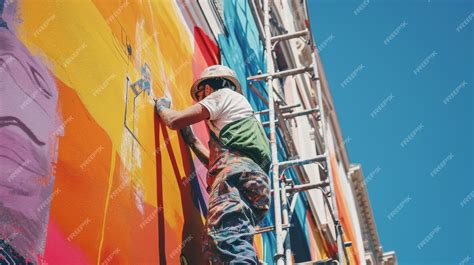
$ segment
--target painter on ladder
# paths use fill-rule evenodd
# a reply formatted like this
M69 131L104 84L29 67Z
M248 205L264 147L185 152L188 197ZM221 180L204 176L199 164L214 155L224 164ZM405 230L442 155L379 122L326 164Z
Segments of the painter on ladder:
M213 264L258 264L258 259L252 243L256 225L262 220L269 209L270 199L269 178L267 174L271 161L269 143L261 123L255 118L251 105L243 95L240 84L234 71L225 66L215 65L204 70L199 79L195 81L191 88L191 96L197 103L184 110L180 111L170 109L171 101L166 97L155 100L156 111L170 129L180 129L184 140L208 169L207 181L210 194L203 251L205 252L206 262ZM209 150L195 137L189 125L202 121L205 120L210 130Z

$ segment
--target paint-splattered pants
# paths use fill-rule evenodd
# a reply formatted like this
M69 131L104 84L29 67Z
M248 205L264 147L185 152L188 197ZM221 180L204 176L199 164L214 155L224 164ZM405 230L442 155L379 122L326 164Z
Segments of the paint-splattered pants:
M204 244L204 249L207 259L210 264L258 264L257 256L253 244L253 238L255 230L255 226L260 222L268 211L270 202L270 195L269 178L261 171L238 173L217 179L212 188L209 203Z

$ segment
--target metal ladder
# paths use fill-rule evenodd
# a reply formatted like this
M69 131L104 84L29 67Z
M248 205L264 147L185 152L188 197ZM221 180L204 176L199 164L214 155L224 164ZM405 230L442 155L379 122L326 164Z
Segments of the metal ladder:
M308 21L306 30L275 36L271 36L270 14L271 0L263 0L265 49L267 61L267 73L248 77L248 81L255 81L266 80L268 97L268 101L250 84L252 89L262 101L268 105L268 110L262 111L258 114L268 114L270 121L261 123L265 126L269 126L272 161L271 169L273 186L272 192L274 209L274 226L259 228L255 233L263 233L275 231L276 237L276 252L274 256L275 263L279 265L293 263L289 233L291 217L295 208L298 192L306 191L312 189L320 189L323 193L323 197L327 205L334 224L337 244L337 255L330 260L304 262L304 264L349 264L345 247L351 246L350 242L343 243L343 230L339 218L335 195L334 183L329 158L327 140L325 136L327 127L321 84L319 77L315 47ZM315 84L318 102L317 107L293 113L293 109L300 104L289 106L285 104L283 97L274 89L273 79L296 75L310 73ZM312 125L315 135L318 135L318 119L321 129L324 149L316 147L318 155L311 158L299 158L287 121L300 115L313 115ZM312 65L276 72L273 52L276 45L281 41L303 37L307 37L307 42L312 52ZM312 163L318 163L323 166L327 178L320 182L311 182L303 166ZM278 161L276 127L277 123L284 141L284 145L289 161ZM286 170L293 167L299 178L310 182L303 184L295 185L292 180L285 177ZM306 0L305 3L306 14L309 22L309 17ZM280 100L275 101L275 94ZM324 191L329 186L329 192ZM291 195L291 202L289 202L289 195ZM330 204L328 196L332 199Z

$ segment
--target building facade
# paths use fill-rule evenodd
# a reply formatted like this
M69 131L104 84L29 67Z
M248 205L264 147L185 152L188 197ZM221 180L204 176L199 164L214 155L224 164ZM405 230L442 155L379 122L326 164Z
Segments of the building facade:
M232 0L153 0L32 1L0 0L0 168L0 258L19 264L198 264L202 261L201 240L207 210L206 169L190 151L177 132L167 129L154 112L153 98L165 95L172 99L172 108L183 109L193 104L188 89L204 68L216 64L227 65L236 71L245 95L256 112L267 109L265 83L247 83L247 77L267 71L264 47L262 1ZM352 264L396 264L395 253L383 253L376 230L361 171L351 166L345 148L348 139L343 138L324 72L319 71L329 122L327 132L331 159L329 165L334 173L337 203L346 241L351 241L346 253ZM319 189L303 193L296 202L292 223L291 243L295 262L325 260L333 257L336 251L334 224L323 194ZM303 30L308 23L304 6L300 0L275 0L272 9L272 27L275 34ZM316 98L311 77L301 75L278 80L277 88L287 105L298 105L295 111L316 107ZM311 129L311 123L318 117L298 116L291 123L291 130L296 148L301 157L315 155L321 147L321 131ZM303 40L294 39L276 48L277 67L279 71L311 63L310 49ZM275 250L274 233L263 233L254 238L260 261L271 264ZM308 180L289 173L295 182L320 181L324 178L318 165L304 166ZM200 140L207 143L209 136L205 123L192 125ZM270 213L260 226L271 226L274 213ZM279 148L282 160L287 152L283 143ZM265 123L269 119L263 114L258 117Z

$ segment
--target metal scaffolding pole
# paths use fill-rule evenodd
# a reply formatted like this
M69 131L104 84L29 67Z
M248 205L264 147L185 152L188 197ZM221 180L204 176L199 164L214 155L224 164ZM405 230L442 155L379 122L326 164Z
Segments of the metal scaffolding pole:
M263 110L258 114L268 114L269 121L261 123L265 126L268 125L270 133L271 162L272 190L274 214L274 225L257 229L256 233L263 233L274 231L276 240L276 251L274 255L274 261L276 265L293 264L293 258L290 241L291 217L294 211L298 192L304 192L310 189L321 189L324 194L323 188L329 186L332 202L325 200L335 226L335 235L338 249L337 256L332 259L318 262L331 262L339 264L350 264L345 250L346 244L343 240L343 230L339 219L334 182L332 171L327 137L329 133L329 128L327 124L324 105L325 98L321 88L316 52L311 33L309 21L306 25L307 29L275 36L271 36L270 12L272 5L272 0L263 1L265 53L267 62L267 72L248 77L247 81L254 81L265 80L267 84L268 101L255 89L256 94L268 105L268 110ZM309 108L305 107L302 111L295 111L291 109L299 105L287 105L274 88L274 79L310 72L315 85L316 95L318 100L317 105ZM312 62L311 66L301 66L277 72L273 55L275 45L282 41L302 37L307 36L309 45L311 50ZM309 158L299 158L287 121L301 115L311 115L311 125L316 133L320 125L322 142L321 151L316 145L316 156ZM325 163L328 177L328 181L315 182L308 177L303 165L312 163ZM281 163L278 159L277 132L277 123L282 134L287 157ZM295 167L296 174L307 182L295 186L293 180L285 178L285 171L291 167ZM279 103L275 102L275 95L279 97L285 105L281 107ZM315 112L319 112L320 124L316 122ZM305 0L305 7L308 19L307 4ZM289 193L293 195L290 203ZM347 246L351 244L347 241Z
M273 203L274 207L274 224L276 236L276 252L274 258L275 263L278 265L284 265L284 247L282 223L280 190L279 171L278 157L276 139L274 103L273 82L274 65L272 51L272 47L270 25L270 10L271 0L264 0L264 23L265 45L267 64L267 72L270 74L266 76L268 96L270 129L270 140L272 164L272 177L274 194L273 195L274 199Z
M338 248L338 258L339 264L344 265L344 259L343 255L345 252L343 240L342 235L342 228L341 224L339 220L339 216L336 198L334 183L334 179L332 174L332 170L330 158L329 154L327 137L326 124L325 113L323 105L321 86L320 85L319 80L316 80L318 99L318 103L320 107L321 125L324 137L325 153L327 157L327 169L330 189L332 194L331 198L332 200L332 210L334 218L335 226L336 240ZM317 70L315 70L315 74L317 74Z

